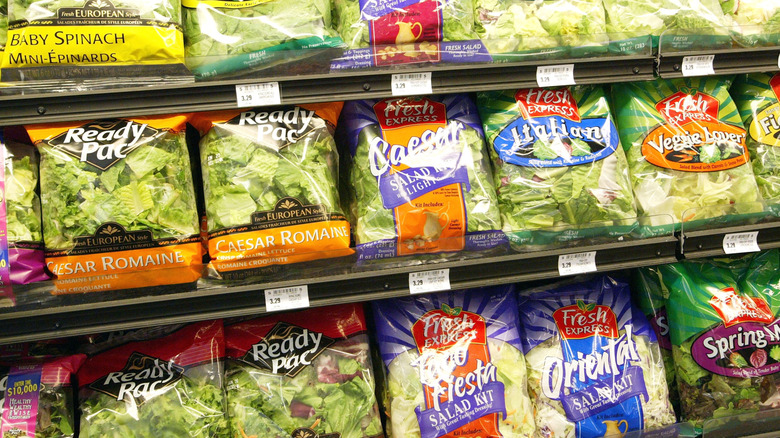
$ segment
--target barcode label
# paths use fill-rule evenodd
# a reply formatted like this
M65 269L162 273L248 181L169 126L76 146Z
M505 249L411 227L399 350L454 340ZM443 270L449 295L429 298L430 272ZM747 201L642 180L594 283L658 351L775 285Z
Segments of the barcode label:
M409 274L409 288L411 294L418 294L430 292L451 290L451 288L449 275L450 273L449 269L443 269L420 272L414 272Z
M757 240L758 231L753 232L725 234L723 241L723 249L726 254L735 254L753 252L759 252L760 250Z
M561 65L541 66L537 67L537 82L540 87L545 87L562 86L575 85L574 74L574 64L565 64Z
M278 82L269 82L265 83L236 85L237 106L240 108L243 107L266 106L277 105L281 104L280 90Z
M274 289L269 289L265 290L265 294L266 310L270 312L275 311L279 311L306 308L310 306L309 301L308 286L298 286Z
M596 260L595 262L596 252L592 251L593 252L587 252L563 255L559 256L558 266L559 274L560 276L573 275L597 271Z
M393 96L403 96L425 94L432 94L432 75L429 71L425 73L399 74L393 74L391 79L392 93Z
M682 67L682 73L684 77L696 76L714 75L714 61L715 55L702 55L698 56L687 56L683 58Z

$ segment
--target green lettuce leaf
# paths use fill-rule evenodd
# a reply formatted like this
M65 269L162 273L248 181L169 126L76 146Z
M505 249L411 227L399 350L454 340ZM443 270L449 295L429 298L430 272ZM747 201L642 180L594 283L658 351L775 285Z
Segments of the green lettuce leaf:
M4 147L6 156L5 165L5 198L7 213L7 236L10 243L23 241L34 242L42 242L40 199L36 191L38 184L38 161L33 148L12 142L8 142Z

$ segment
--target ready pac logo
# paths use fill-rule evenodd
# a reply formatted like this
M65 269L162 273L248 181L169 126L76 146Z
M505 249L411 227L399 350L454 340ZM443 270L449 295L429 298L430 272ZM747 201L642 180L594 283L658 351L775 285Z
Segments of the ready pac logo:
M712 297L708 302L715 310L724 323L725 327L729 327L739 323L752 322L763 324L771 324L774 320L774 316L766 300L760 297L748 297L739 295L733 287L727 287L714 292Z
M537 117L560 116L579 123L581 120L577 104L568 88L555 90L555 89L532 88L530 89L521 89L515 94L515 98L522 113L525 119Z
M684 89L658 102L655 107L668 123L678 126L693 122L699 123L704 122L715 123L719 123L718 118L719 108L720 102L714 97L694 90Z
M385 130L397 128L409 125L424 124L447 124L447 112L446 105L442 103L433 101L424 97L406 97L404 98L382 100L375 104L373 108L382 129Z
M132 398L138 406L146 401L163 393L182 378L185 369L173 363L140 353L135 352L129 357L125 366L122 370L110 373L98 379L89 385L90 389L100 392L114 398L119 401L127 401Z
M566 340L577 339L583 339L596 336L615 338L619 337L619 331L615 315L611 308L607 306L594 303L586 303L582 300L578 300L576 304L557 309L553 314L556 325L562 338Z
M256 344L240 359L259 368L268 370L275 374L285 375L292 378L297 376L306 366L311 366L314 360L326 349L336 342L335 340L324 335L286 322L278 322L262 340Z

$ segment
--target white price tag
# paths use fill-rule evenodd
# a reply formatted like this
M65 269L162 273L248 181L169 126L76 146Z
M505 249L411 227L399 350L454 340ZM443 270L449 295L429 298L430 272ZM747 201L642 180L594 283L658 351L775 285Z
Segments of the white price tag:
M278 82L269 82L265 83L236 85L237 107L269 106L281 104L280 90Z
M307 308L310 306L309 302L308 285L265 290L266 310L270 312L303 308Z
M574 64L561 64L563 65L540 66L537 67L537 82L540 87L547 87L562 86L575 85L574 74Z
M683 58L682 65L682 73L684 77L695 76L715 75L715 73L713 64L715 55L701 55L699 56L687 56Z
M778 55L778 68L780 68L780 55Z
M592 251L593 252L587 252L563 255L559 256L558 266L559 274L560 276L580 274L597 271L596 260L595 262L596 252Z
M420 272L414 272L409 274L409 288L411 294L418 294L430 292L451 290L451 288L449 275L451 270L448 269L443 269Z
M424 73L398 74L393 74L391 79L392 93L393 96L403 96L423 94L432 94L432 76L430 72L426 72Z
M753 232L725 234L723 241L723 249L726 254L735 254L753 252L759 252L760 250L757 240L758 231Z

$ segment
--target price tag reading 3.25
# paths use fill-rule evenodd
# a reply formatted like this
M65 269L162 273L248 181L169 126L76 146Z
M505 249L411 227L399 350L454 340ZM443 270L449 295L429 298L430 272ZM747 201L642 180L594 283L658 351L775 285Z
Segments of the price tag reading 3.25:
M265 290L266 310L270 312L303 308L307 308L310 306L309 301L308 286L299 286Z
M240 108L243 107L266 106L277 105L281 104L280 90L278 82L269 82L265 83L236 85L237 106Z
M699 56L684 56L682 63L682 73L684 77L714 75L715 73L713 64L715 55L701 55Z
M549 87L575 85L574 72L574 64L563 64L559 65L541 66L537 67L537 82L540 87Z
M723 249L726 254L734 254L754 252L759 252L760 250L757 240L758 231L753 232L725 234L723 241Z
M400 74L393 74L391 79L392 95L395 96L405 96L423 94L432 94L432 76L430 72L426 72L424 73Z
M449 275L450 273L449 269L443 269L420 272L414 272L409 274L409 288L411 294L418 294L430 292L451 290L451 288Z
M559 274L560 276L573 275L597 271L596 260L595 262L596 252L592 251L593 252L587 252L572 254L568 254L559 256L558 266Z

